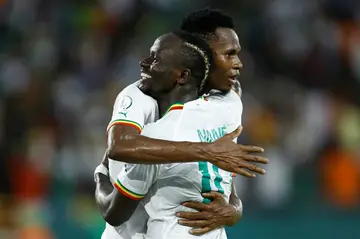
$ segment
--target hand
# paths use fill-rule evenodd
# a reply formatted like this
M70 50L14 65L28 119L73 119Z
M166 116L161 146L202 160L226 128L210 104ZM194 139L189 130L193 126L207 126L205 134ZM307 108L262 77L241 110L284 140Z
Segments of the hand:
M106 151L104 155L101 163L109 170L109 164L108 155Z
M247 170L257 173L261 174L265 174L266 171L252 163L257 163L268 164L268 159L260 156L249 154L250 153L260 153L264 152L264 149L256 146L247 146L234 143L233 139L238 137L242 131L242 126L241 126L231 133L226 135L212 143L210 143L203 157L210 159L209 162L224 170L245 176L246 177L256 177L255 173L248 172Z
M223 226L231 226L235 224L240 218L239 214L235 208L235 207L227 203L222 194L215 192L208 193L204 193L203 196L212 200L211 204L206 204L198 202L186 202L181 205L194 209L198 210L198 212L179 212L175 215L180 218L183 218L178 221L179 224L184 226L193 227L189 232L190 234L197 235L201 235Z

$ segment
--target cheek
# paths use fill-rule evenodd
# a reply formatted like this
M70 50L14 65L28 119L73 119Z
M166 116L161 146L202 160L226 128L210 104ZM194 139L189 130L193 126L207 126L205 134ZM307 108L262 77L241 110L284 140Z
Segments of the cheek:
M157 64L153 66L152 67L151 69L153 74L162 75L168 74L169 68L167 65L163 64Z
M232 62L231 59L228 59L224 56L220 57L217 57L215 61L216 71L216 72L221 73L227 72L227 71L231 70L232 66Z

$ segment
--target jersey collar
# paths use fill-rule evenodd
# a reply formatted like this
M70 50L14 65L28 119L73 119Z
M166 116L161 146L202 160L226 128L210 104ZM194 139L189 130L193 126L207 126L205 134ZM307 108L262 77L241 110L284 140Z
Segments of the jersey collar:
M165 112L162 117L163 117L171 111L176 110L182 110L184 107L184 103L178 102L176 103L175 103L168 107L168 108ZM205 101L207 101L207 99L203 96L202 96L199 98Z
M175 103L168 107L168 108L165 112L162 117L163 117L171 111L176 110L182 110L184 106L184 104L179 102L178 102L176 103Z
M184 103L177 102L177 103L170 105L169 107L165 112L162 117L163 117L169 113L170 111L175 110L182 110L184 107Z

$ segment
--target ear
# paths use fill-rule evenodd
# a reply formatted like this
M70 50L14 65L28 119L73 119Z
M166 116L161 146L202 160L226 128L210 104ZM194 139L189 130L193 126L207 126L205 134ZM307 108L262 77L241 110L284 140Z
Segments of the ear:
M191 71L189 69L185 69L180 73L180 77L178 79L178 83L179 85L183 85L189 81L191 77Z

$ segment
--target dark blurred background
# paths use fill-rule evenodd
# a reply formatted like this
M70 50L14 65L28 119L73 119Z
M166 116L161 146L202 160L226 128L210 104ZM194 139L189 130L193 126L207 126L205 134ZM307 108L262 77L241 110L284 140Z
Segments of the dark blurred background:
M360 239L360 3L354 0L193 0L0 0L0 239L66 239L73 238L92 239L99 238L105 225L94 203L93 170L100 161L105 149L105 131L116 95L126 86L139 78L139 60L146 55L156 37L177 27L187 12L206 6L219 7L234 17L242 48L241 56L244 66L241 77L244 107L243 119L244 131L239 140L243 143L263 146L270 161L266 176L250 180L236 176L238 192L244 203L244 218L238 225L228 230L230 238L325 239Z

